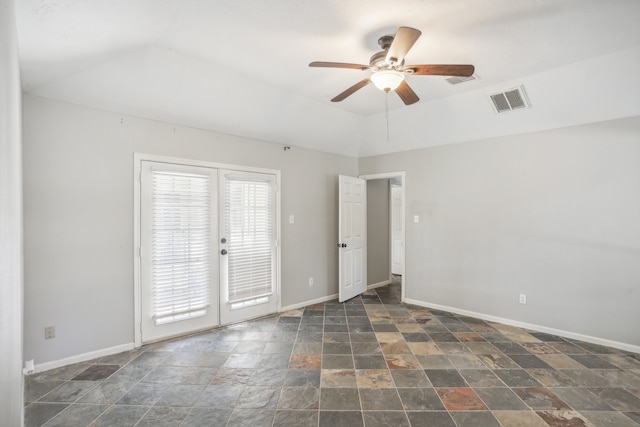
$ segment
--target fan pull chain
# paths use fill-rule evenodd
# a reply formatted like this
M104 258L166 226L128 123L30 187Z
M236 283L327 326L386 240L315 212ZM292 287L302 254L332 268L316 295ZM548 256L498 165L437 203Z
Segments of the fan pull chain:
M386 92L385 95L385 113L386 125L386 129L387 143L389 140L389 124L388 105L388 93L390 92Z

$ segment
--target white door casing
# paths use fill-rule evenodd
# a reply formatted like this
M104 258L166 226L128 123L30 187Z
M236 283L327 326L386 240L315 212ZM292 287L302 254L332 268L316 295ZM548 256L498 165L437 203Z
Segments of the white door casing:
M391 187L391 273L397 275L402 275L403 244L402 221L402 187L398 185L392 184Z
M365 292L367 288L366 265L367 260L366 243L366 181L362 179L340 175L339 180L339 234L338 238L339 264L339 301L343 302Z
M407 286L411 279L407 277L406 260L406 253L405 236L406 232L405 217L405 211L406 191L407 185L406 172L402 171L397 172L390 172L362 175L359 177L365 180L394 179L394 184L398 183L401 190L401 195L400 222L402 241L402 248L401 271L403 272L401 284L401 301L405 302L405 295Z

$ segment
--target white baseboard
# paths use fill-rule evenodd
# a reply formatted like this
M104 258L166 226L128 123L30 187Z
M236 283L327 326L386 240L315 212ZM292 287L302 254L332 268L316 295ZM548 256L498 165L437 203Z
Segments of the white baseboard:
M280 312L284 312L297 309L311 305L329 301L333 300L338 298L338 294L333 294L328 296L327 296L291 305L283 307L281 307Z
M368 285L367 288L369 290L384 286L391 284L391 281L389 280L385 280L387 281L384 281Z
M131 350L135 348L133 343L129 343L85 353L66 358L35 365L35 373L41 372L76 363L90 360L115 354L122 352Z
M316 299L303 302L283 307L281 307L280 312L283 312L297 309L311 305L329 301L333 300L338 298L339 294L333 294L328 296L322 297ZM392 281L388 280L386 281L380 282L368 285L367 290L373 289L379 287L387 285Z
M541 332L572 339L610 347L622 350L636 353L640 353L640 346L630 344L581 334L547 327L495 316L437 304L411 299L405 299L405 303L449 312L489 321L527 329L537 332Z

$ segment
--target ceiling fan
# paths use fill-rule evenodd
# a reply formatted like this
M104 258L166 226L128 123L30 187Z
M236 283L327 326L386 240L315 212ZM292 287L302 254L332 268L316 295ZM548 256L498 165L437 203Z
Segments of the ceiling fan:
M341 68L364 70L368 70L372 72L371 76L362 80L330 100L334 102L340 102L360 89L372 83L378 88L386 92L395 91L407 106L416 102L420 99L405 81L405 75L433 75L470 77L474 72L474 65L404 65L405 56L421 35L421 31L408 27L399 27L395 36L386 35L379 38L378 43L383 50L372 55L368 65L348 63L315 61L309 64L310 67L318 67Z

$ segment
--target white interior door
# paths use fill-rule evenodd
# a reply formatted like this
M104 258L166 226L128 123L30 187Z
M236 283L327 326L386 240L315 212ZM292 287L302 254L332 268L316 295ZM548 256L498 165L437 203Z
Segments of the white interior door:
M403 249L402 216L402 187L398 185L391 185L391 259L391 273L397 275L403 275L402 266Z
M276 175L263 173L222 170L220 183L221 205L221 233L219 242L221 277L221 299L220 314L222 324L232 323L277 312L277 230Z
M141 161L140 212L140 277L141 281L140 322L142 342L149 342L212 327L218 325L218 288L219 281L218 258L215 250L217 239L217 169L147 161Z
M338 245L339 255L339 301L342 302L352 298L366 291L367 287L366 269L366 181L362 179L340 175L339 180L339 241Z

